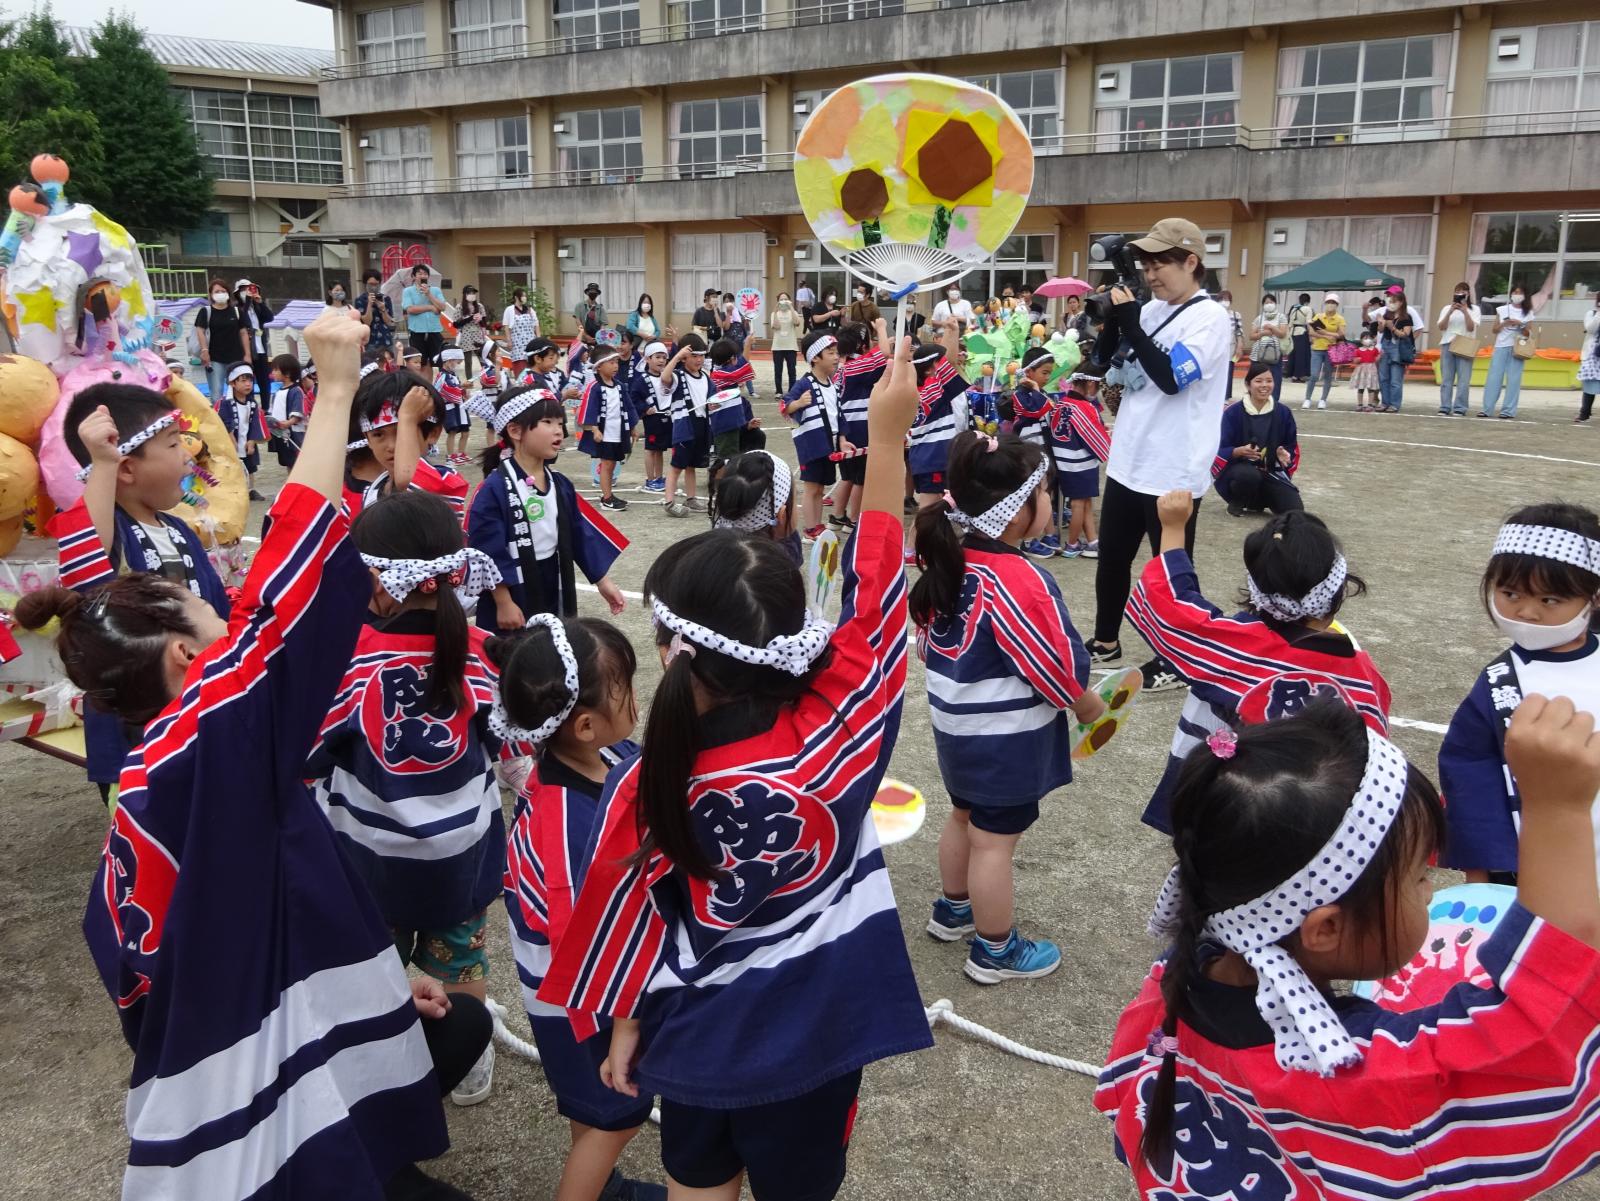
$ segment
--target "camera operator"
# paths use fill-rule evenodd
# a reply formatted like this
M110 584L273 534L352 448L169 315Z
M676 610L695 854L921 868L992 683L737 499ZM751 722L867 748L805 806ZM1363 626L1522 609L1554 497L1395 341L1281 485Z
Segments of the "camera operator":
M1203 234L1194 223L1177 217L1158 221L1148 235L1129 244L1137 252L1152 299L1140 306L1125 277L1109 294L1109 312L1094 349L1097 362L1121 361L1123 392L1110 451L1100 525L1100 554L1096 576L1096 624L1090 650L1093 661L1106 662L1120 658L1119 632L1130 591L1132 565L1145 538L1155 554L1160 536L1156 499L1169 490L1186 489L1197 498L1184 541L1192 556L1199 499L1211 484L1234 332L1228 312L1204 291ZM1185 686L1175 669L1159 655L1142 667L1147 691L1165 691Z

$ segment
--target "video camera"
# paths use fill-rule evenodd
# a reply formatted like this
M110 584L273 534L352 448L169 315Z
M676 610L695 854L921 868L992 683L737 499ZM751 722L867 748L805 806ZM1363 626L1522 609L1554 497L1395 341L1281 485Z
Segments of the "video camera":
M1130 237L1122 235L1106 235L1094 241L1089 248L1090 261L1103 266L1108 266L1116 272L1116 278L1111 286L1085 297L1084 308L1092 321L1102 322L1108 318L1110 304L1109 293L1110 287L1120 287L1131 293L1142 306L1149 298Z

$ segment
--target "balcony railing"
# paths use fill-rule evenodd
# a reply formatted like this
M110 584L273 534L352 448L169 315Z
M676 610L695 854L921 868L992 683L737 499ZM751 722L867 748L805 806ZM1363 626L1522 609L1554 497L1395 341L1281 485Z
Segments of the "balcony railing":
M1425 141L1559 133L1600 132L1600 108L1556 113L1474 115L1326 127L1290 126L1256 129L1241 125L1167 128L1140 131L1085 133L1033 138L1036 155L1042 156L1236 147L1251 150L1321 148L1406 141ZM529 173L516 177L489 176L354 183L330 187L330 198L354 198L705 180L792 169L792 150L742 156L724 163L650 165L617 169L571 169Z
M645 28L570 34L543 40L509 43L502 47L481 48L321 68L320 77L326 81L479 65L489 62L541 57L669 43L769 29L783 29L881 17L979 7L1002 3L1049 3L1053 0L802 0L778 12L697 18L685 4L672 3L669 24Z

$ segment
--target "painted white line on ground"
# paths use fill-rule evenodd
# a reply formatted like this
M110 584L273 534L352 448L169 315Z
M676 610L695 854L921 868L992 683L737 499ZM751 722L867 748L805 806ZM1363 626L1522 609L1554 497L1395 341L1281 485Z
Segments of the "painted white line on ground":
M1531 453L1443 444L1425 443L1379 438L1309 433L1301 430L1300 437L1416 448L1436 449L1450 451L1537 460L1555 463L1594 467L1600 467L1600 462L1572 459Z
M1418 730L1443 736L1448 728L1442 724L1416 719L1401 717L1390 717L1390 727ZM635 591L622 590L622 594L626 599L643 601L643 594ZM581 591L594 593L598 590L593 585L579 582L576 587ZM914 634L908 631L908 641L914 641ZM1105 669L1105 675L1121 669Z
M241 537L241 542L255 544L259 544L261 538L247 535Z

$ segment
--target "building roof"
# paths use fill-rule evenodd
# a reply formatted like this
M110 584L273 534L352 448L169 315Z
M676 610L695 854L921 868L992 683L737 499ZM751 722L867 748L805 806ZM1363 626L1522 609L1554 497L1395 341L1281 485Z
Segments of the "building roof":
M320 69L334 65L334 54L328 50L150 33L146 31L145 42L162 66L239 75L315 78ZM77 55L91 55L90 37L92 30L86 27L66 26L62 31Z

